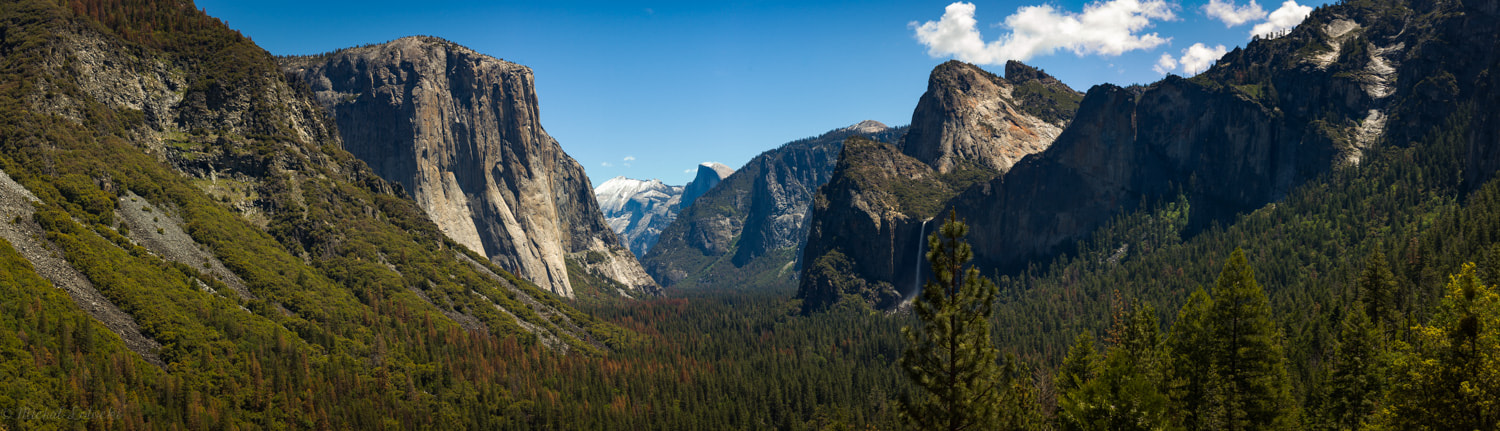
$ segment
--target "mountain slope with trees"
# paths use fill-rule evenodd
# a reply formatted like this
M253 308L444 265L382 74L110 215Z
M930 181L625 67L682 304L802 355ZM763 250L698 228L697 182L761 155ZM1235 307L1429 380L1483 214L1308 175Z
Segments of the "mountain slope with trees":
M0 411L86 412L82 421L50 415L0 417L4 428L189 429L231 428L358 429L900 429L900 402L921 389L902 374L903 327L919 324L916 315L873 310L862 300L831 300L809 315L793 288L679 291L638 301L568 302L501 270L446 237L422 210L340 147L336 130L306 91L280 73L273 58L193 7L174 1L19 1L0 4L0 212ZM1279 95L1282 115L1303 105L1315 119L1327 95L1288 102L1285 82L1255 74L1268 62L1300 62L1307 73L1341 69L1348 94L1382 94L1383 133L1359 135L1369 109L1309 123L1335 136L1378 138L1339 145L1333 165L1292 185L1276 200L1225 216L1184 185L1132 203L1048 259L1030 259L1010 270L978 265L996 287L990 323L1002 396L994 417L1040 429L1192 428L1199 429L1495 428L1500 316L1500 182L1494 181L1500 135L1494 115L1500 2L1371 0L1317 8L1304 25L1283 38L1253 43L1201 76L1171 84L1215 95ZM892 145L855 138L853 155L923 164ZM980 216L961 210L978 264L988 259ZM1368 66L1400 54L1391 79Z
M0 399L4 412L53 408L94 412L90 426L101 428L319 428L417 428L456 423L485 428L525 422L521 397L502 383L525 374L511 364L517 355L597 355L631 339L629 333L581 312L448 240L413 202L404 198L341 147L336 130L303 87L285 77L269 54L185 1L25 1L0 4L4 57L0 61L0 170L16 184L4 186L13 216L3 219L6 295L1 340L8 352L4 380L24 396ZM13 413L4 419L6 428L61 426L51 414L29 419Z
M844 140L852 136L862 136L885 142L896 142L905 131L904 127L891 128L878 122L865 121L815 137L790 142L757 156L680 212L679 216L662 233L658 242L642 260L647 269L663 286L683 288L709 287L778 288L795 286L808 226L808 212L818 188L828 182Z

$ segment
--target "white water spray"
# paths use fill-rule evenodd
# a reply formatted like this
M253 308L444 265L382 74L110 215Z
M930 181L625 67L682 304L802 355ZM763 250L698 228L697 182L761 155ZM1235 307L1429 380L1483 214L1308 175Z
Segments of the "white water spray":
M913 287L910 293L904 298L904 302L909 301L919 295L922 289L922 265L926 260L923 255L923 250L926 243L925 226L931 220L930 218L923 221L919 230L919 234L916 246L916 255L914 263L914 280Z

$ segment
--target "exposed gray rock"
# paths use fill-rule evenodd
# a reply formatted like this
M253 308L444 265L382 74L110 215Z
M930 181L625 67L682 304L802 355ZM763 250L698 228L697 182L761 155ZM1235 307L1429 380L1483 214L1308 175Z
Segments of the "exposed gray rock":
M67 292L77 306L120 337L128 349L140 355L147 361L160 367L165 365L158 353L161 347L157 341L144 335L133 317L122 310L94 287L92 282L62 257L62 250L47 240L43 228L33 221L34 204L38 199L4 172L0 170L0 236L30 262L33 270L58 288Z
M663 184L660 180L638 180L620 177L609 180L595 188L595 193L610 227L619 235L637 257L643 257L657 241L661 232L673 221L681 210L733 173L733 169L719 163L707 162L699 165L696 178L685 186L671 186Z
M1474 34L1472 43L1445 45L1430 42L1431 33L1399 10L1350 6L1317 10L1300 26L1280 38L1258 40L1225 55L1213 68L1192 79L1170 76L1149 86L1124 88L1106 84L1091 88L1064 131L1043 151L1020 159L1002 176L974 184L942 204L940 214L951 208L968 221L977 262L986 271L1012 272L1063 253L1114 218L1149 204L1184 197L1192 204L1186 236L1283 198L1298 186L1334 168L1359 163L1362 150L1381 142L1405 143L1417 140L1461 107L1456 76L1480 76L1493 57L1492 38L1494 17L1478 12L1446 25L1470 26L1481 31L1446 29L1447 34ZM885 229L878 222L866 235L890 240L863 247L857 232L813 231L807 249L841 251L827 262L859 277L858 281L823 278L836 288L910 284L911 253L921 217L911 217L905 229ZM974 152L965 131L972 132L979 110L926 94L920 107L942 107L934 115L914 114L913 132L907 135L905 152L940 167L951 165L943 160ZM960 89L990 88L974 71L934 80L928 93L990 94ZM823 190L830 200L852 193L869 202L864 189L832 189L838 178ZM920 138L933 124L957 133L957 140ZM879 213L864 218L827 214L831 227L843 226L837 220L880 220ZM1493 138L1475 137L1471 155L1488 152ZM803 294L829 294L838 290L810 284L804 277ZM866 212L857 204L829 204L830 212ZM1037 77L1030 70L1007 66L1007 78ZM1464 172L1494 173L1494 165ZM1447 49L1451 46L1476 47L1471 50ZM1482 155L1469 160L1495 160ZM821 304L837 298L819 297ZM963 70L947 64L940 69Z
M188 265L228 286L243 299L256 299L242 279L224 266L222 262L202 245L195 241L183 228L183 222L176 212L160 206L154 206L144 198L128 191L119 198L116 216L127 228L126 237L164 259Z
M637 256L643 256L656 241L661 231L675 218L684 187L667 185L658 180L636 180L620 176L607 181L595 188L595 195L610 226Z
M983 166L1003 173L1024 156L1042 151L1055 140L1072 117L1072 109L1058 109L1058 113L1046 119L1028 112L1022 102L1043 106L1076 104L1077 93L1037 70L1015 63L1010 67L1028 87L994 75L973 65L956 61L950 61L936 67L930 76L928 88L919 100L912 117L911 127L902 147L903 152L936 168L939 172L946 173L968 164ZM1044 94L1031 101L1022 100L1024 95L1048 90L1058 94Z
M685 208L692 205L694 201L733 173L733 169L721 164L712 162L707 162L699 165L695 178L684 188L680 201L680 206Z
M943 203L970 185L1005 175L1024 157L1045 151L1072 120L1080 95L1051 76L1023 64L1010 62L1005 79L964 62L950 61L935 67L912 115L912 125L898 147L865 141L853 146L846 142L831 180L820 189L811 213L798 292L808 309L821 309L847 294L862 296L881 307L893 306L915 291L917 275L923 271L922 254L924 223L935 216Z
M428 37L409 37L382 44L342 50L322 56L282 58L283 69L304 79L336 120L346 148L388 180L401 185L449 237L507 269L563 296L574 295L565 260L592 252L603 259L574 259L633 290L652 292L658 288L603 220L585 172L541 127L532 71L526 67L489 57L444 40Z
M844 139L853 136L865 136L888 142L897 142L906 128L890 128L876 121L865 121L855 125L831 131L820 136L792 142L759 155L696 200L692 206L687 205L641 261L662 285L770 288L789 288L795 285L798 261L807 235L807 215L817 189L829 180Z

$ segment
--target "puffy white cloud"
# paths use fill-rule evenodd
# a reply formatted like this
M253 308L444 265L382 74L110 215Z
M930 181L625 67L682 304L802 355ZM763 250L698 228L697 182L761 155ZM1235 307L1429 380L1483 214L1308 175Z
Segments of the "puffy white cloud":
M1264 37L1270 34L1291 29L1299 24L1312 12L1313 8L1309 6L1300 5L1294 0L1286 0L1281 7L1270 13L1267 21L1253 27L1251 34Z
M627 156L623 158L623 161L628 162L634 161L637 159L633 156Z
M909 24L919 42L928 47L928 54L934 57L951 56L963 61L979 64L1001 64L1008 60L1026 60L1039 55L1049 55L1060 49L1070 50L1077 55L1119 55L1127 51L1153 48L1169 41L1155 33L1139 34L1155 21L1176 19L1171 4L1164 0L1110 0L1087 4L1081 13L1061 11L1047 4L1021 7L1001 24L1011 32L987 44L980 34L974 17L975 7L972 3L956 2L947 6L941 20L918 24L915 20Z
M1218 45L1211 48L1201 43L1196 43L1183 51L1183 55L1179 61L1184 71L1190 74L1196 74L1205 70L1225 54L1228 52L1224 45Z
M1169 54L1163 53L1153 67L1153 70L1164 75L1176 69L1179 63Z
M1202 72L1228 52L1224 45L1218 45L1210 47L1202 43L1196 43L1188 48L1183 50L1181 58L1173 58L1171 54L1163 53L1153 67L1154 71L1164 75L1177 69L1179 64L1185 73L1189 76Z
M1210 2L1202 7L1203 12L1207 15L1224 23L1226 28L1241 25L1248 22L1263 19L1268 15L1265 11L1255 0L1250 0L1245 6L1236 6L1233 0L1210 0Z
M611 163L607 162L601 162L601 166L604 167L612 167L613 165Z

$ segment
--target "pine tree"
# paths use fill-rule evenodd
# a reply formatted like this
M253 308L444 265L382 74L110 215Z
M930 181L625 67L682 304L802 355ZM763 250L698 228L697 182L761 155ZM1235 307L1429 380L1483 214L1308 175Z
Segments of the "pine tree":
M1366 314L1357 308L1346 314L1340 325L1339 343L1334 354L1328 413L1340 429L1359 429L1369 415L1374 413L1378 402L1382 397L1383 356L1379 344L1379 333Z
M1065 399L1079 389L1087 382L1095 377L1099 361L1095 348L1093 335L1086 331L1079 334L1075 339L1075 344L1070 348L1059 369L1055 381L1060 398L1059 404L1066 403Z
M1175 421L1182 427L1190 431L1219 429L1223 421L1223 413L1219 377L1215 365L1211 321L1212 302L1207 292L1200 288L1192 293L1180 311L1176 322L1172 327L1168 341L1169 394L1178 416Z
M995 425L983 429L1014 430L1037 430L1046 428L1046 420L1043 416L1036 388L1029 376L1029 368L1012 354L1007 354L1000 372L1001 382L997 421Z
M1212 294L1211 321L1215 367L1222 378L1225 391L1224 404L1227 415L1224 430L1288 428L1293 421L1294 405L1292 401L1279 332L1274 324L1266 295L1256 281L1243 251L1235 249L1217 280Z
M1102 361L1102 369L1094 373L1095 377L1062 393L1059 399L1059 424L1063 430L1143 430L1166 429L1170 424L1168 412L1170 402L1161 390L1163 375L1160 369L1158 328L1153 309L1136 303L1117 314L1109 339L1110 345ZM1092 349L1091 344L1080 344L1075 349Z
M973 257L971 247L963 239L969 229L950 212L950 216L937 233L930 236L927 258L932 266L934 278L925 284L921 296L912 306L920 321L919 326L902 328L908 347L899 361L907 375L919 389L902 402L903 417L918 430L984 430L997 429L1002 392L1011 392L1009 382L1003 381L997 360L997 352L990 335L990 319L997 288L993 282L980 276L978 269L968 266Z
M1396 329L1398 320L1394 300L1396 285L1395 277L1391 271L1385 255L1377 250L1367 258L1365 266L1358 279L1357 284L1366 315L1381 333L1383 341L1388 340L1387 334Z
M1414 328L1412 345L1396 342L1398 353L1392 364L1393 383L1378 422L1390 429L1438 429L1489 430L1500 429L1500 329L1500 296L1494 287L1483 285L1476 272L1475 264L1465 264L1460 273L1451 277L1446 292L1429 324Z

